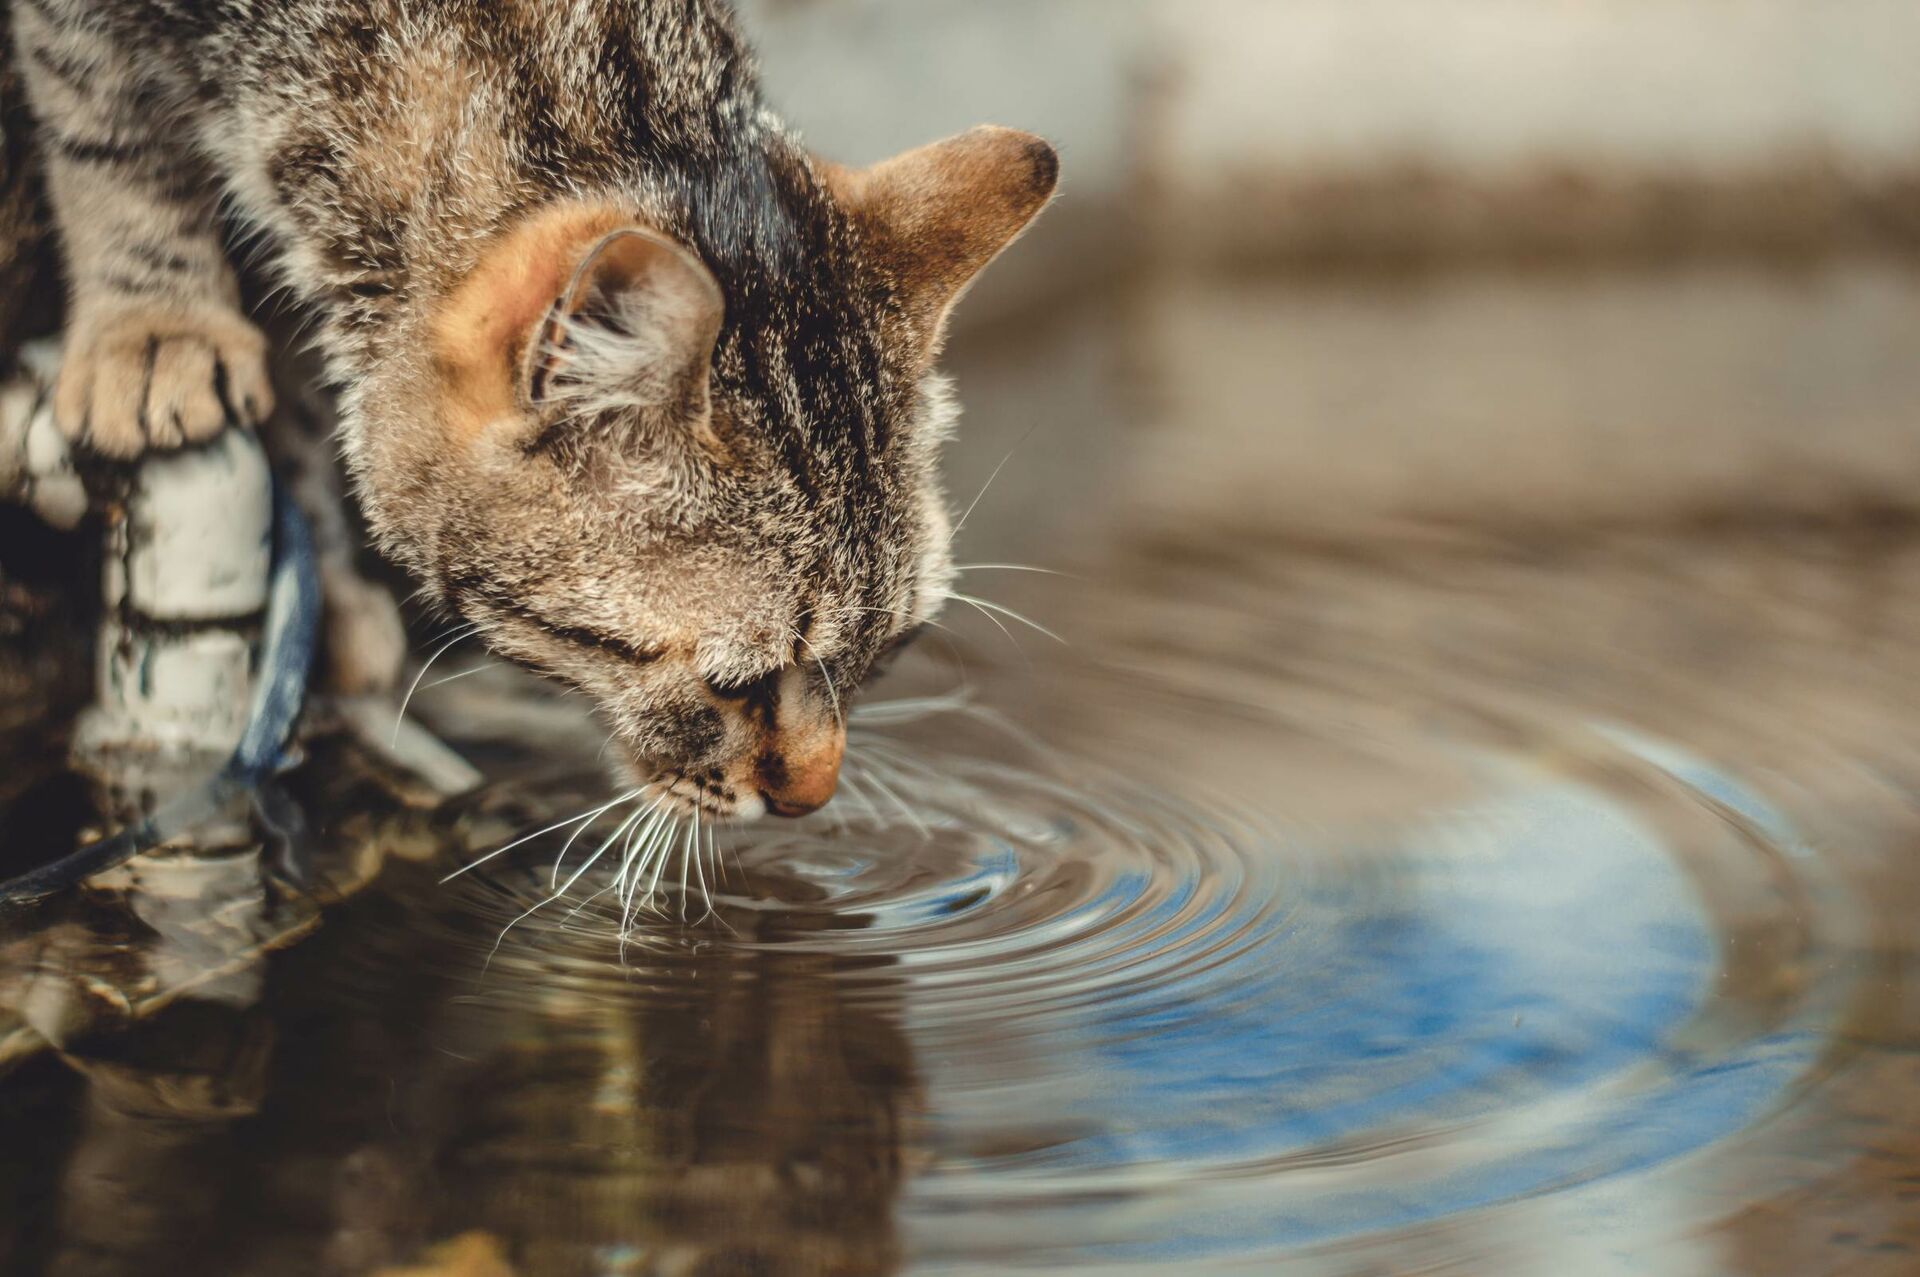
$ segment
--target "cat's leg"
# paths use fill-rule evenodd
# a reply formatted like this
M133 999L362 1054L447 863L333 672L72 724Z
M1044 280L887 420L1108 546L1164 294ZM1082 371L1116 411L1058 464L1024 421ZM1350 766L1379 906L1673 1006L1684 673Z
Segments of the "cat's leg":
M70 297L64 360L53 400L56 418L68 436L104 455L124 457L210 438L231 421L257 425L273 408L262 336L239 309L237 287L219 235L217 188L193 148L181 113L143 70L137 52L121 45L99 24L92 7L77 0L22 0L13 7L18 60L40 128L49 199L63 245Z
M275 465L309 522L322 590L324 610L321 679L324 689L337 695L356 696L390 692L396 687L409 647L401 612L386 587L363 576L354 562L360 539L355 533L329 432L305 410L297 397L263 432L263 440Z

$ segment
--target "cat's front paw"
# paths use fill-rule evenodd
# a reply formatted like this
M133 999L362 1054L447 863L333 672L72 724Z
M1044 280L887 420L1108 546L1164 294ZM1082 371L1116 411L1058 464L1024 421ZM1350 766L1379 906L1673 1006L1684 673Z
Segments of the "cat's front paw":
M238 313L215 309L131 308L117 310L97 321L78 323L70 332L55 390L54 418L71 441L109 458L132 459L152 450L167 450L210 439L229 424L256 426L271 412L274 400L267 370L265 340L255 327Z

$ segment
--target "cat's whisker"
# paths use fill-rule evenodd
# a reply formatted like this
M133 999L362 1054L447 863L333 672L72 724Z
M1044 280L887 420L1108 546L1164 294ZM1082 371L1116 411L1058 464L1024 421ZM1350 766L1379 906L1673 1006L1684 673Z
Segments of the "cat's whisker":
M618 829L613 838L608 839L575 873L564 886L518 915L503 927L482 967L483 974L490 970L491 962L497 955L508 933L521 922L551 905L561 902L578 882L605 853L619 835Z
M623 928L630 926L641 896L639 884L650 868L664 862L666 848L671 844L678 830L679 818L670 807L664 809L653 823L639 851L622 870L626 876L621 897ZM651 902L655 888L650 883L645 894L645 902ZM657 882L658 872L656 867L654 882Z
M457 631L432 653L415 677L402 700L396 714L396 720L390 744L396 748L408 706L434 662L463 640L478 632L480 626L476 623L470 623Z
M527 918L556 901L557 897L550 897L535 904L511 920L503 927L482 966L483 975L490 970L491 963L497 955L506 937L514 927Z
M1031 437L1038 428L1038 422L1009 449L965 510L949 534L947 544L950 546L964 528L971 515L997 480L1014 455Z
M707 837L708 857L713 867L715 884L721 880L724 870L714 829L709 825ZM704 923L710 920L716 922L730 933L737 933L735 929L719 911L716 907L712 892L708 889L706 897L706 909L699 921Z
M637 881L636 859L662 822L662 813L653 812L626 836L626 847L620 848L620 872L614 875L614 888L624 895L628 881Z
M630 915L634 908L634 902L641 894L641 883L647 878L662 850L676 836L679 822L677 813L669 810L662 813L662 817L653 823L634 856L624 868L621 898L624 911Z
M976 610L998 629L1024 660L1028 660L1029 668L1031 664L1025 651L1011 632L993 613L978 605L974 604ZM949 593L946 598L958 601L966 601Z
M879 823L878 808L866 793L861 781L865 778L843 774L841 784L845 799L852 800L850 804L857 804L856 815L862 816L868 823Z
M482 662L468 669L435 680L422 686L419 690L426 691L485 672L491 667L490 662Z
M1026 616L1002 605L967 594L948 591L944 597L968 604L984 612L996 613L1016 622L1026 625L1041 634L1063 645L1070 645L1065 639L1055 632Z
M659 835L659 822L654 822L643 837L639 851L626 856L611 888L614 893L620 916L620 927L623 932L631 926L634 913L633 897L637 891L637 884L644 875L643 860Z
M667 828L667 836L661 841L658 852L653 856L653 866L652 875L646 890L646 899L651 902L657 899L658 886L667 866L671 859L671 851L679 826L677 818Z
M918 797L929 795L950 795L960 791L960 787L952 775L934 768L893 743L874 741L867 745L867 767Z
M635 851L635 833L642 833L651 826L651 818L642 821L638 828L628 830L625 844L622 849L620 860L611 885L617 890L625 884Z
M701 810L696 806L690 847L693 871L705 896L704 871L699 858L702 840ZM681 906L683 922L686 918L687 900L685 884L686 866L683 864L683 892Z
M609 839L590 857L581 866L567 881L565 885L558 887L549 903L565 899L568 894L579 881L605 854L612 844L613 839ZM614 837L618 838L618 830Z
M696 807L692 824L688 828L680 849L680 918L683 924L686 920L686 907L689 867L692 845L697 833L700 808Z
M884 773L900 784L924 794L953 793L957 787L952 777L942 774L905 755L880 755L873 760Z
M844 833L848 831L850 814L857 815L856 804L859 800L858 775L850 757L841 771L835 797L822 811L835 822L836 833Z
M478 629L480 623L462 620L449 625L428 639L428 645L434 645L466 635Z
M309 353L324 353L324 330L322 326L323 314L316 308L304 308L295 306L282 309L280 313L293 315L293 326L286 336L287 343ZM291 298L296 291L290 280L278 290L283 298Z
M443 885L485 864L503 854L547 834L583 821L590 821L639 795L642 791L632 790L588 812L579 814L526 835L497 849L449 874L440 880Z
M615 890L615 885L609 884L584 899L565 914L559 921L559 926L564 926L570 923L582 912L608 893Z
M561 853L553 858L553 878L547 879L547 887L557 887L561 878L561 866L566 863L566 853L570 853L582 834L591 829L596 819L585 822L579 828L566 835L566 840L561 845ZM614 830L614 838L619 836L618 830ZM632 820L632 816L628 816L628 820Z
M710 888L716 892L724 886L724 873L719 845L720 827L710 825L707 836L708 858L711 873L710 880Z
M962 710L971 704L970 692L958 692L935 696L900 698L891 700L866 702L850 710L849 719L855 727L868 729L915 722L944 713Z
M964 573L980 571L1002 571L1037 574L1076 580L1081 579L1068 572L1031 565L1004 563L985 563L981 564L953 564L953 572Z
M713 860L716 876L723 887L732 889L732 879L727 870L726 857L732 849L722 843L717 829L712 840ZM736 868L738 863L736 854Z
M839 698L830 673L826 665L808 639L798 629L792 629L793 635L808 651L813 657L826 683L837 721L844 726L845 717L842 712Z
M870 768L865 778L885 797L891 801L894 805L916 829L924 839L931 838L931 829L893 787L881 775L878 768Z
M706 908L701 917L695 920L697 924L714 916L713 900L706 873L706 855L711 843L712 828L709 824L703 833L696 824L694 852L694 872L697 885ZM685 905L683 900L683 913Z
M896 617L915 625L925 625L933 629L941 631L957 639L961 636L950 627L934 619L918 620L907 610L864 606L847 605L833 610L828 615L835 616L858 612L873 613Z
M645 824L659 808L661 800L657 798L651 806L643 807L630 814L596 852L593 858L597 859L624 834ZM571 836L561 850L560 855L556 858L551 886L556 883L567 853L584 828Z
M948 778L925 763L900 749L892 747L891 742L871 741L866 743L867 763L887 771L903 783L921 782L938 788L947 784Z
M587 859L581 872L599 861L641 816L639 812L629 814ZM578 874L564 887L559 887L559 878L564 858L556 860L549 886L558 898L563 897L578 878Z

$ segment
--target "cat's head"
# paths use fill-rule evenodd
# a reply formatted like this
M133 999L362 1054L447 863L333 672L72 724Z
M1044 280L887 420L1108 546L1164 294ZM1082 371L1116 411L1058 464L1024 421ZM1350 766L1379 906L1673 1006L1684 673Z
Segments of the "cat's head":
M472 270L422 317L425 351L374 373L357 392L355 461L377 532L496 650L582 690L597 704L638 783L662 786L717 818L802 813L824 804L837 784L848 700L886 654L940 609L951 578L949 518L935 463L955 410L934 364L948 310L979 271L1024 229L1053 193L1058 161L1045 142L1007 129L981 129L858 172L777 148L689 182L678 194L602 195L545 202L489 242Z

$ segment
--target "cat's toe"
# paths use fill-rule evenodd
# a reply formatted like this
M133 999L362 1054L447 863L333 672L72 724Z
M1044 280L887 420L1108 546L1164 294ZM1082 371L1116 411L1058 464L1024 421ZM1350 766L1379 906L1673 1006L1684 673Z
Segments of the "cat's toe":
M75 334L63 359L54 397L55 419L71 440L103 456L123 459L206 441L230 424L257 425L272 409L264 338L239 315L181 317L130 314Z

